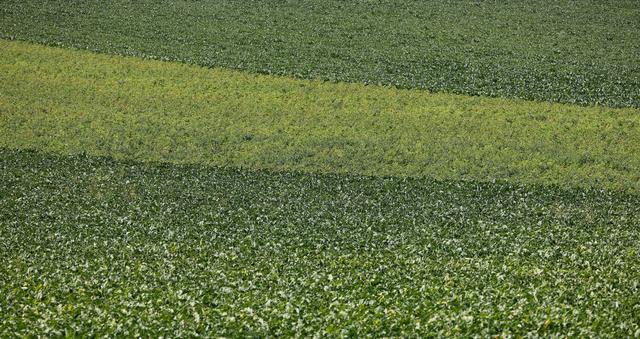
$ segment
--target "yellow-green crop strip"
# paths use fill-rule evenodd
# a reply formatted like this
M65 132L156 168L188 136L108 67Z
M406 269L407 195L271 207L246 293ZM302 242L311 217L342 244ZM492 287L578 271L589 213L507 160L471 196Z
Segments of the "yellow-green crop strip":
M640 109L630 108L617 109L446 94L373 86L292 79L127 57L99 55L83 51L55 48L26 43L0 40L0 147L37 149L65 153L85 153L148 161L162 161L319 172L346 172L370 175L425 176L443 179L453 178L594 186L637 190L640 186Z

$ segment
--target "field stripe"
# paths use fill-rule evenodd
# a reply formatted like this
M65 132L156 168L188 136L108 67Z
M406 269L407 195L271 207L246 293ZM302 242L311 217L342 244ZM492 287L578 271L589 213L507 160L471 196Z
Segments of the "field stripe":
M637 57L640 46L640 8L638 0L573 1L561 0L550 3L545 0L517 1L401 1L291 1L271 0L237 1L202 0L196 1L119 0L105 1L75 1L3 0L0 12L0 38L79 48L104 53L177 61L204 66L236 69L255 73L284 75L298 78L378 84L440 92L617 107L640 107L640 64Z
M0 337L74 334L78 336L127 336L133 333L152 336L299 337L339 336L343 327L358 337L380 336L469 337L479 333L504 336L569 336L631 338L639 329L638 316L640 269L640 195L590 189L424 179L259 171L189 165L153 164L83 156L61 156L40 152L0 150Z
M81 152L147 161L162 161L290 170L357 173L362 174L486 180L500 179L529 183L550 183L632 189L640 189L640 110L632 108L616 109L445 94L358 84L333 83L268 76L127 57L100 55L87 52L2 40L0 46L0 147L29 148L66 153Z

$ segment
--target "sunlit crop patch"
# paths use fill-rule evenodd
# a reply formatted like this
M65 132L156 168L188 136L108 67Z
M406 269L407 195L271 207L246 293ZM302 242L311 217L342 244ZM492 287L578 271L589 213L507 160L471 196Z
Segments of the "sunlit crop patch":
M0 40L0 91L4 94L0 103L0 147L33 148L65 153L86 153L128 159L323 172L486 180L500 179L518 182L640 189L640 108L615 109L447 94L356 84L337 84L260 75L172 63L104 55Z

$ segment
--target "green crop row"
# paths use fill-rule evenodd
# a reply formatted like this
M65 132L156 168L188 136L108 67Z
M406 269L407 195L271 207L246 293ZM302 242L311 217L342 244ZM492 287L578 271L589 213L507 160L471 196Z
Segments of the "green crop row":
M82 156L60 156L0 149L0 336L101 336L188 337L199 334L228 337L249 336L458 336L631 337L640 335L640 196L621 192L490 183L253 171L186 165L154 165Z
M251 1L129 1L66 1L4 0L0 9L0 37L82 48L102 52L181 61L195 64L334 81L362 82L476 95L495 96L570 103L640 107L640 6L637 0L536 1L368 1L316 0L294 1L267 0Z
M91 154L143 160L294 170L481 180L505 179L515 182L534 182L634 189L640 188L640 112L636 108L615 109L443 94L359 84L335 84L196 67L182 64L103 55L16 42L0 41L0 147L31 148L66 153L87 152Z

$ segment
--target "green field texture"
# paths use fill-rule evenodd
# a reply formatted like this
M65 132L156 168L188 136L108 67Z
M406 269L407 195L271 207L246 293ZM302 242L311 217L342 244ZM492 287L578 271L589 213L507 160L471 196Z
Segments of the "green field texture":
M612 191L482 182L256 171L199 166L124 162L80 155L62 156L0 149L0 336L193 336L370 336L505 336L632 337L640 334L640 195Z
M581 1L386 1L382 0L360 1L324 0L286 1L274 0L244 1L129 1L64 1L4 0L0 9L0 37L89 49L95 51L177 61L256 72L335 81L362 82L467 94L618 107L640 107L640 4L637 0Z
M0 147L113 156L121 159L291 170L402 176L425 176L442 179L507 180L514 182L588 186L637 190L640 186L640 110L632 108L616 109L446 94L433 94L417 90L403 90L387 87L291 79L127 57L100 55L87 52L0 40Z

